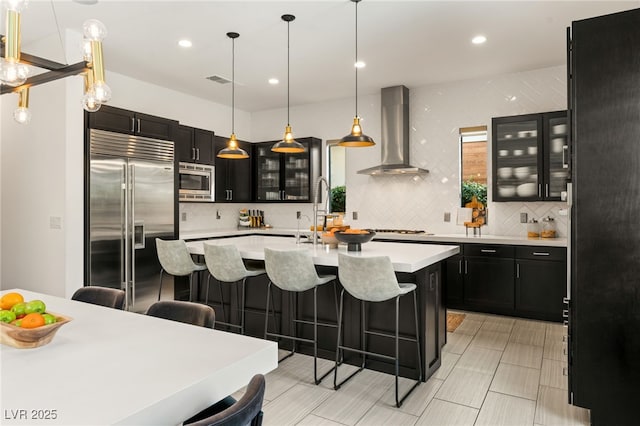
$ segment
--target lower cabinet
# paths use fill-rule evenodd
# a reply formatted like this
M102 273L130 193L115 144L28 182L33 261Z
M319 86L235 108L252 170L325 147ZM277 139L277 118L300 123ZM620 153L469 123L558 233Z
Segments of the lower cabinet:
M445 272L446 278L445 297L447 308L460 309L552 321L562 322L563 299L566 295L566 249L562 247L493 245L473 244L463 244L461 248L461 254L450 258L446 262Z
M566 249L553 247L516 247L516 254L515 309L517 315L552 321L562 321L562 312L564 308L563 300L566 295Z

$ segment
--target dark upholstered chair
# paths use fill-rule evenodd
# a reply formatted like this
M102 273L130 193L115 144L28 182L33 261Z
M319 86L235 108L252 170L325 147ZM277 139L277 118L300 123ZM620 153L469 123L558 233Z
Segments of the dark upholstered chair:
M198 326L213 328L215 323L215 312L213 308L209 306L193 302L179 301L167 301L154 302L147 311L147 315L170 320L177 321Z
M228 397L197 414L184 422L183 425L204 426L238 426L242 425L261 426L263 415L262 408L265 389L265 379L263 375L257 374L251 380L243 396L237 402L233 397Z
M71 299L74 300L117 309L121 310L124 309L125 301L125 293L123 290L96 286L89 286L78 289L72 296Z

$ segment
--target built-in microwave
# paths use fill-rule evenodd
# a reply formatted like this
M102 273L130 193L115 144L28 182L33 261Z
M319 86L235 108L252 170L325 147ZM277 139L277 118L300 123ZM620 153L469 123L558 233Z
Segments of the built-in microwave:
M179 201L188 201L211 202L215 201L215 179L214 166L199 164L179 162Z

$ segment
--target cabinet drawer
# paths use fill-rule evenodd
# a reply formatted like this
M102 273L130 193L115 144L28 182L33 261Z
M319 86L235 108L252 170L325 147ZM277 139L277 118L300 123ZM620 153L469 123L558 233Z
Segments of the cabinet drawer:
M523 259L548 260L549 261L566 261L566 248L562 247L527 246L518 246L516 249L516 258Z
M490 257L513 258L514 256L514 247L507 245L474 244L465 244L463 249L465 256L486 256Z

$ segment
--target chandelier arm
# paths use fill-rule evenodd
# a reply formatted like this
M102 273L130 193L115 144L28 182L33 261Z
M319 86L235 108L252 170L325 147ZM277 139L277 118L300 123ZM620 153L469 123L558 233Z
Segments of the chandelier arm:
M70 65L54 70L53 70L27 78L24 84L14 87L3 85L0 89L0 95L17 92L26 87L30 87L46 83L71 76L80 74L90 70L89 63L83 61ZM21 59L24 58L24 54L22 54Z

